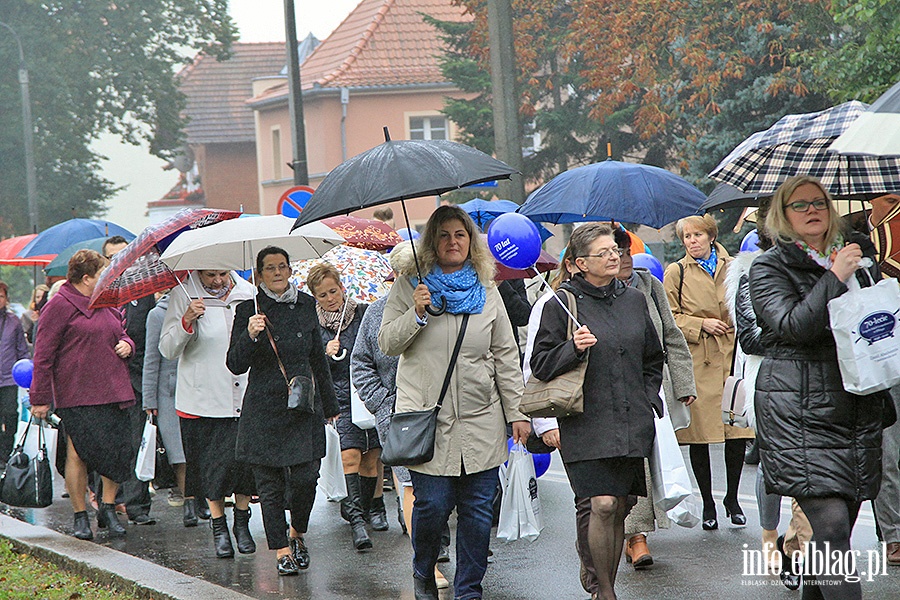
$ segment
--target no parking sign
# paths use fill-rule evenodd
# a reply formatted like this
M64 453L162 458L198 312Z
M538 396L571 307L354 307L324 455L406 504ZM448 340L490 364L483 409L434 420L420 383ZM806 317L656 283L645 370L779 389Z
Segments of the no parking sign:
M278 213L290 218L297 218L300 214L315 190L307 186L301 185L292 187L285 191L280 198L277 204L277 209Z

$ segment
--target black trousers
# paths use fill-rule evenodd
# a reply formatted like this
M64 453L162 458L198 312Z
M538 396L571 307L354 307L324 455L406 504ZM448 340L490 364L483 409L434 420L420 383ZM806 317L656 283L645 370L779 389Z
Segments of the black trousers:
M285 508L291 512L291 526L301 534L306 533L316 494L317 480L319 476L320 459L286 467L272 467L261 465L252 465L261 507L268 548L274 550L288 547L287 524L285 517Z
M12 452L15 441L15 437L17 432L19 407L18 402L18 385L0 387L0 462L5 464L7 459Z

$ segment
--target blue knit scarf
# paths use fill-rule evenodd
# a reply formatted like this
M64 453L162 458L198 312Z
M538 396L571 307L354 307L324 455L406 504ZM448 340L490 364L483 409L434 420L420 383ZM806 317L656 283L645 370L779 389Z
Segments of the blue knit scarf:
M423 280L431 293L433 305L440 306L442 298L446 299L446 312L453 314L480 314L484 308L486 297L485 287L479 281L477 273L470 262L466 262L460 270L450 273L444 273L440 267L436 266ZM414 287L417 283L415 279L410 278Z

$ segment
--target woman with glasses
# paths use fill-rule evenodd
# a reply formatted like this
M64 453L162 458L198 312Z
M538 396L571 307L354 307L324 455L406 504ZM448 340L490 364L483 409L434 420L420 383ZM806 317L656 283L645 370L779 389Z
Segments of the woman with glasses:
M309 552L304 540L315 498L320 462L325 454L324 418L334 419L339 412L324 351L319 339L314 300L290 283L291 269L287 252L281 248L269 246L258 253L256 263L259 285L256 302L248 300L237 306L227 360L228 368L235 374L250 373L238 428L236 454L252 466L259 496L268 547L276 553L278 575L295 575L310 564ZM288 409L288 389L285 378L289 380L298 375L312 378L316 392L313 412ZM291 519L289 534L284 509L290 510ZM285 367L283 376L279 362Z
M580 325L569 340L567 333L569 317L558 301L545 303L530 362L533 376L546 382L575 368L583 361L588 360L584 378L584 410L582 414L559 419L558 445L575 497L590 499L588 543L598 585L591 598L615 600L614 584L623 547L625 519L637 496L647 496L643 459L650 455L655 434L654 414L662 414L661 386L664 355L643 293L618 280L621 252L608 225L590 224L575 229L568 245L577 271L568 282L561 284L558 296L565 305L570 294L574 296Z
M679 444L688 444L691 466L703 500L702 528L706 530L718 529L717 510L713 496L709 444L724 443L726 473L726 492L723 505L734 526L745 526L746 518L738 502L738 492L747 439L755 437L752 429L723 424L721 406L724 383L731 371L735 340L734 329L728 307L730 299L726 298L725 278L732 258L716 240L718 232L717 224L711 215L687 217L676 222L676 232L685 247L686 255L680 260L668 266L664 276L664 286L676 323L684 335L692 356L698 398L690 405L691 421L690 426L676 432Z
M844 558L850 553L850 538L862 501L875 498L880 489L882 426L894 421L893 404L884 392L861 397L844 392L834 341L829 328L828 302L854 287L870 285L860 260L875 257L875 249L867 236L846 231L821 183L810 176L788 178L775 192L765 226L776 246L755 260L749 270L750 297L761 330L760 339L766 351L756 381L755 412L766 491L796 498L813 529L812 541L821 552L827 544ZM808 589L821 592L814 597L830 599L862 598L859 579L804 573L804 599ZM869 261L868 272L876 282L881 277L875 261Z

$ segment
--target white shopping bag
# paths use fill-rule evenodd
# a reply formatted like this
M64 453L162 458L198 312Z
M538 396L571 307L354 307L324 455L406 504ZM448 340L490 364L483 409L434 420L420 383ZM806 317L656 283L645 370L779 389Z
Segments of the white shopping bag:
M655 417L655 424L656 434L651 455L649 459L652 489L654 504L662 510L667 511L673 508L692 493L691 481L668 414L664 409L663 417Z
M330 501L340 501L347 497L346 483L343 471L343 466L341 458L340 437L334 425L325 424L326 454L321 463L318 483L319 487Z
M505 476L497 534L498 538L508 542L519 539L533 540L537 538L543 528L542 514L533 460L530 454L522 444L515 444L510 451Z
M350 397L351 417L352 423L361 429L365 430L375 428L376 424L376 420L374 416L366 407L363 401L360 397L355 387L351 383L351 393Z
M149 481L153 480L155 476L156 454L157 426L153 423L151 415L148 415L145 423L140 446L137 456L135 468L135 475L139 481Z
M835 342L844 389L853 394L864 395L891 388L900 382L900 339L897 335L898 315L900 311L900 286L895 278L881 280L873 286L852 290L828 302L830 325Z
M692 528L699 524L701 520L701 504L698 498L693 494L685 498L673 508L667 511L668 518L673 522L682 527L688 528Z
M20 440L24 434L26 429L29 429L28 435L25 440L24 451L27 456L34 457L38 455L38 435L37 428L43 425L43 440L46 445L47 451L47 455L52 462L56 455L58 430L50 426L45 421L41 420L36 423L30 423L27 421L19 421L17 425L17 430L15 440ZM2 457L0 460L6 462L7 457Z

